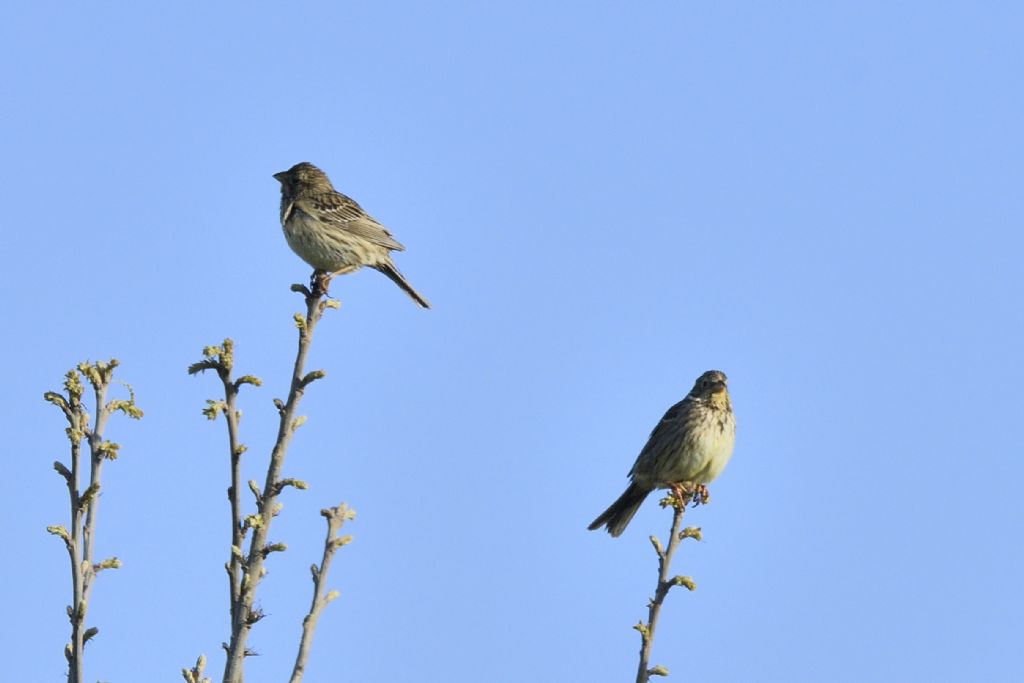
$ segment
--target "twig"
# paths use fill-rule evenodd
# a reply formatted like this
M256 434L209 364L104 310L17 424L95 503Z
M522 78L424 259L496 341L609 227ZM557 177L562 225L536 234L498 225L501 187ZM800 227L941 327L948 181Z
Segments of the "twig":
M321 515L327 519L327 531L321 563L319 567L315 564L311 566L311 571L314 588L310 609L303 621L302 635L290 683L299 683L302 679L306 666L316 624L322 609L339 595L336 591L331 591L324 595L326 579L332 558L337 549L351 542L351 535L337 537L337 533L346 521L354 519L355 512L342 503L337 507L321 510Z
M200 655L197 660L196 665L190 669L183 669L182 672L183 677L187 683L210 683L211 679L204 676L204 672L206 661L205 656Z
M306 315L296 314L294 318L298 333L298 346L287 401L275 400L280 419L278 434L272 450L265 483L262 489L254 482L248 482L256 500L257 513L242 518L240 503L240 480L238 460L244 449L237 441L237 424L239 415L234 400L240 384L259 384L259 380L249 375L231 381L232 349L229 339L223 346L204 349L205 360L191 366L188 371L193 374L209 369L216 369L225 387L225 400L209 401L204 413L213 420L219 411L224 413L229 426L229 444L232 460L232 483L229 493L232 509L232 554L227 566L231 589L231 640L225 646L227 657L223 683L242 683L244 657L253 653L245 647L251 626L263 617L263 612L254 607L256 589L265 572L264 561L270 553L283 551L287 547L282 543L268 543L270 524L280 509L276 499L285 487L306 488L305 483L291 478L281 479L284 460L293 432L304 422L304 418L296 416L297 407L307 386L325 375L321 370L304 373L304 367L313 332L326 307L337 308L337 302L326 297L323 289L293 285L292 290L304 294ZM252 533L248 552L243 554L241 546L250 529Z
M67 397L57 392L46 392L43 398L61 409L70 425L66 431L71 451L71 469L56 461L53 468L64 478L69 493L71 525L70 533L63 525L46 527L49 532L62 538L68 552L71 565L73 600L67 611L71 624L71 640L65 647L69 683L83 683L83 660L85 644L98 633L98 628L85 628L85 618L95 577L101 570L118 568L122 565L115 556L94 564L93 549L103 462L118 458L119 444L104 440L105 427L110 415L120 410L133 419L140 419L144 413L134 404L134 394L129 386L129 399L105 400L118 361L112 358L109 362L81 363L65 375L64 389ZM84 438L88 442L90 464L89 485L84 492L78 493L81 470L81 442ZM90 427L90 417L81 400L84 390L79 375L87 380L93 389L96 411L95 420Z
M649 611L647 623L640 622L633 627L641 634L640 656L636 679L636 683L646 683L652 675L666 676L670 673L664 666L658 665L649 668L651 649L662 605L667 594L673 586L683 586L692 592L696 587L691 577L679 575L669 578L672 559L681 540L688 538L702 539L700 528L690 527L680 530L685 508L691 497L680 498L676 493L671 492L659 502L663 508L672 506L674 514L667 548L663 548L658 539L652 535L650 540L658 556L659 574L655 594L649 602Z
M203 413L211 420L215 419L218 413L223 413L227 424L231 470L231 483L227 491L231 509L231 542L229 558L225 565L229 580L230 613L234 624L240 593L243 555L242 549L246 528L242 523L241 502L241 485L240 464L241 456L246 450L246 446L240 443L238 433L241 414L237 407L237 396L242 385L249 384L259 387L262 383L260 379L251 375L246 375L236 380L232 379L234 356L232 339L225 339L222 345L203 348L205 359L189 367L189 374L196 374L209 369L215 370L224 387L224 401L208 400Z

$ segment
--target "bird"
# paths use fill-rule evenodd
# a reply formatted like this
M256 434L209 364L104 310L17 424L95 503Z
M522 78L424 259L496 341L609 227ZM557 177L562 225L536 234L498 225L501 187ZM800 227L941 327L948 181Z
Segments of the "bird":
M681 489L702 490L706 493L705 486L719 475L731 457L735 439L735 420L727 388L727 376L721 371L709 370L699 377L686 397L671 407L654 428L628 475L631 481L623 494L588 526L589 531L604 526L612 537L619 537L650 492L658 488L673 488L679 495Z
M430 303L409 284L393 263L389 252L405 249L382 224L365 212L357 202L344 194L336 191L325 173L311 163L302 162L272 176L281 183L280 219L287 243L296 254L315 269L313 280L315 288L319 282L324 290L332 277L352 272L364 266L372 267L387 276L423 308L430 308Z

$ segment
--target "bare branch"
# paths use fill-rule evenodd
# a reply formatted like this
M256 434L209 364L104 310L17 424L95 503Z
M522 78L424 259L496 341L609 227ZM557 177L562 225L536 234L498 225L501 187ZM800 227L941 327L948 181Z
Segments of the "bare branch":
M279 495L283 489L290 486L300 490L304 490L308 489L308 485L305 481L293 478L285 478L275 484L274 489Z
M649 613L647 623L641 622L632 627L641 634L640 656L636 679L636 683L647 683L651 676L669 676L669 670L660 664L649 668L651 650L661 608L667 594L673 586L682 586L693 592L696 587L691 577L679 575L669 578L672 559L680 542L686 538L701 539L701 530L696 527L690 527L680 530L686 506L693 498L692 494L682 498L675 492L671 492L660 501L661 507L673 507L673 518L667 547L663 548L661 544L655 536L651 536L650 540L658 556L658 580L654 596L648 603Z
M326 375L325 371L322 370L310 371L303 379L302 379L300 383L303 388L308 385L317 380L324 378Z
M280 419L277 437L272 450L265 482L262 489L250 482L250 488L257 500L257 513L243 517L235 507L240 486L236 468L240 451L234 436L239 415L234 404L234 396L243 384L259 385L260 381L252 375L246 375L233 382L223 368L230 365L222 356L232 354L227 340L223 348L213 348L210 353L203 352L210 359L222 361L218 371L225 385L225 399L220 410L227 417L231 433L233 466L231 493L233 510L232 554L228 564L232 588L232 633L228 646L223 683L242 683L244 658L253 654L246 646L251 626L264 615L253 607L257 587L266 571L264 564L268 554L285 550L285 543L267 543L270 524L281 508L277 498L286 486L304 489L305 483L294 479L281 479L281 472L292 435L305 418L296 415L298 405L307 385L324 376L323 371L304 372L305 363L314 330L328 304L322 292L312 292L303 285L291 287L305 297L306 315L296 314L294 320L298 333L298 345L287 400L273 399ZM248 553L243 554L241 548L245 533L252 529Z
M64 478L66 482L71 482L73 476L70 470L64 465L58 461L54 461L53 468Z
M238 425L240 414L236 402L239 389L244 383L259 387L261 381L253 375L245 375L237 380L231 380L234 361L233 339L226 338L220 346L208 346L203 349L205 359L189 366L188 371L192 375L209 370L215 370L223 386L224 400L207 399L207 406L202 412L209 420L214 420L218 414L223 414L227 424L231 483L227 491L231 509L231 552L226 566L229 579L229 606L233 624L236 620L240 594L243 558L240 549L244 539L245 530L242 519L240 495L241 468L240 459L246 448L239 442Z
M70 425L66 431L71 447L70 468L59 461L52 466L64 478L69 494L70 530L63 525L48 526L47 531L62 538L69 554L72 583L72 605L68 605L67 612L71 625L71 640L65 647L69 683L83 683L83 659L85 643L97 635L98 629L94 627L85 628L85 619L94 579L101 571L120 567L120 562L115 556L94 564L93 551L103 463L117 458L119 445L103 438L107 420L114 412L121 412L133 419L140 419L144 413L136 406L134 391L126 384L130 398L107 401L106 397L118 360L112 359L106 362L83 362L65 374L64 389L67 397L55 392L46 392L43 399L60 407ZM82 472L81 445L84 439L89 445L89 485L81 495L78 490ZM93 423L81 400L84 390L81 378L85 379L93 389L96 414Z
M210 683L211 679L204 676L204 672L206 661L205 656L200 655L194 667L190 669L183 669L182 672L183 677L187 683Z
M321 515L327 519L327 532L320 566L312 565L311 571L314 588L310 609L303 621L303 631L290 683L299 683L304 675L315 628L322 609L339 595L335 590L324 594L326 579L334 553L341 547L351 542L352 536L337 537L337 534L345 522L355 518L355 512L342 502L339 506L321 510Z

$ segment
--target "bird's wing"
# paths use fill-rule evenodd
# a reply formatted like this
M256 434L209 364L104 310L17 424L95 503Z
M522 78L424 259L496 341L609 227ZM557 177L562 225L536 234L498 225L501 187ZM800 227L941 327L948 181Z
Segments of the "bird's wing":
M630 476L651 473L657 470L657 458L664 454L668 445L674 440L678 440L681 434L680 423L691 408L691 403L684 398L669 408L659 422L653 429L647 442L635 462L630 472Z
M324 223L335 226L351 234L391 250L404 251L404 246L392 237L386 228L370 216L352 199L340 193L334 192L299 198L295 200L294 207Z

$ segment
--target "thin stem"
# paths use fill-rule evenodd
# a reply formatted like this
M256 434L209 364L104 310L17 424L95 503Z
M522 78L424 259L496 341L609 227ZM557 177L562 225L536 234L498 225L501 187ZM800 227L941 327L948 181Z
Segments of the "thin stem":
M220 373L225 388L225 406L224 413L228 429L231 470L231 484L229 490L229 496L231 508L231 549L228 565L230 592L230 607L233 623L236 617L235 612L239 603L241 569L242 567L241 549L243 541L243 533L241 509L241 481L240 468L241 450L238 438L238 415L236 404L238 389L230 379L230 368L225 372Z
M76 592L72 618L72 658L76 671L77 683L84 683L82 669L85 640L85 618L95 575L93 549L101 483L102 465L106 457L101 447L106 423L110 415L105 400L110 374L101 370L97 374L98 380L94 386L96 412L94 424L91 430L86 430L90 448L90 481L87 491L92 491L83 505L80 497L74 525L76 532L81 524L81 554L77 559L74 579ZM76 543L76 557L79 550ZM84 414L81 421L86 422Z
M346 520L353 518L354 513L343 503L337 507L323 510L320 513L327 519L328 527L320 566L313 565L311 569L314 588L310 609L303 621L302 635L290 683L300 683L305 671L316 625L322 609L338 595L333 592L324 595L326 579L333 556L337 549L346 544L350 539L349 537L337 538L337 533Z
M303 287L307 309L305 317L296 316L299 329L298 345L288 397L280 412L280 422L277 438L272 451L266 479L259 502L259 523L253 527L249 550L243 566L239 598L233 615L231 640L229 644L223 683L241 683L248 635L253 623L259 619L259 614L253 611L256 587L262 577L266 545L279 491L278 483L289 443L296 427L295 414L307 383L304 373L305 363L313 332L327 304L327 300L322 300L323 293L315 287L313 293Z
M68 480L71 516L71 540L67 545L71 567L73 595L70 618L72 630L70 644L67 651L68 665L68 683L83 683L83 660L82 655L84 648L83 635L79 626L80 622L76 617L76 612L81 604L83 591L83 581L80 557L81 531L81 506L78 492L79 466L81 451L80 443L73 442L71 448L72 476ZM80 406L75 406L75 420L81 420Z
M635 683L647 683L651 675L649 665L652 645L662 604L671 587L677 584L669 576L672 559L681 540L680 528L685 510L685 503L670 495L671 504L674 511L673 521L671 527L668 545L663 551L655 536L650 538L658 555L659 567L659 575L654 598L650 600L647 625L640 624L641 641L640 658Z
M239 441L239 426L240 414L237 408L237 398L241 384L253 384L258 386L261 382L258 378L248 375L236 381L231 378L234 364L234 345L232 339L225 339L222 346L204 348L204 355L208 359L190 366L189 373L194 374L211 369L216 370L224 388L224 401L219 404L214 401L208 401L208 406L203 412L212 420L219 412L223 412L227 425L230 468L230 482L228 496L231 509L231 541L229 557L225 565L229 580L229 611L232 623L236 621L240 595L243 566L241 551L246 530L242 523L241 500L241 480L240 461L245 448Z
M182 674L186 683L210 683L210 678L204 676L204 671L206 663L205 656L200 655L194 667L190 669L183 669Z
M117 361L82 363L66 374L65 387L67 398L55 392L45 392L44 399L60 407L70 425L67 431L71 449L71 469L57 461L53 466L64 479L69 492L70 514L70 531L61 526L46 527L49 532L62 538L68 550L72 577L72 603L67 610L71 626L71 638L64 650L68 663L68 682L83 683L83 659L85 643L98 632L95 628L85 629L85 622L92 586L99 570L120 567L116 557L95 564L93 552L103 461L116 457L118 445L104 441L103 435L107 421L115 410L121 410L134 419L140 418L143 412L134 405L134 393L129 399L106 402L107 392ZM89 415L81 401L83 387L78 375L86 378L93 387L96 411L93 426L89 427ZM90 468L89 485L84 492L78 492L83 469L81 441L87 439L90 450Z
M83 531L84 544L83 561L92 566L94 533L98 511L100 481L102 470L102 465L106 458L100 447L103 441L103 434L110 412L106 406L107 383L103 382L96 385L94 389L96 412L94 426L88 435L90 450L90 488L95 487L96 493L90 497L85 510L85 523ZM88 600L88 587L84 598Z

